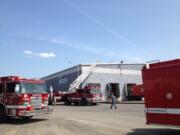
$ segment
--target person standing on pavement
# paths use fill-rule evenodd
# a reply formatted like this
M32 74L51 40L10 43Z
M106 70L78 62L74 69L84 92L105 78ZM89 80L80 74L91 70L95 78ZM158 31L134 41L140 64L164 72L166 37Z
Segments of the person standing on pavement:
M50 106L51 105L53 104L53 88L54 87L50 86L49 97L48 101L49 100L48 102Z
M117 109L116 102L116 98L114 94L112 92L111 101L111 105L110 109L114 109L113 108L114 105L115 109Z

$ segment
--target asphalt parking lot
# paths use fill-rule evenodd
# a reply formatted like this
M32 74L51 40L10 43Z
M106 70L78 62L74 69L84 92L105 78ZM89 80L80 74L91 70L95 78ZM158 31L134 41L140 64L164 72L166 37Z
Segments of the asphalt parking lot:
M180 135L180 129L176 128L159 126L145 125L144 106L143 104L118 104L118 109L111 110L109 104L99 104L95 106L65 106L62 104L58 104L60 105L52 106L54 110L53 114L43 116L27 121L20 119L10 119L3 123L0 123L0 134L5 135Z

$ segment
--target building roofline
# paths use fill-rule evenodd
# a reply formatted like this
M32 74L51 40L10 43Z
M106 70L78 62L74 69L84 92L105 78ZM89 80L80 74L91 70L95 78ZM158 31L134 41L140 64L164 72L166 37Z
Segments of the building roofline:
M74 66L73 66L62 70L51 74L41 78L42 79L43 79L56 75L66 71L70 70L79 66L81 66L81 64L79 64Z
M43 79L56 75L66 71L70 70L79 66L89 66L95 63L90 63L92 64L88 63L82 63L84 64L80 64L67 68L62 70L51 74L41 78L42 79ZM131 64L127 63L127 64L122 63L124 64L118 63L99 63L96 65L121 65L119 64L124 65L145 65L145 63L129 63Z
M119 64L124 65L145 65L145 63L98 63L95 65L121 65ZM90 63L92 64L88 63L82 63L84 64L80 64L78 65L85 66L89 66L95 63Z

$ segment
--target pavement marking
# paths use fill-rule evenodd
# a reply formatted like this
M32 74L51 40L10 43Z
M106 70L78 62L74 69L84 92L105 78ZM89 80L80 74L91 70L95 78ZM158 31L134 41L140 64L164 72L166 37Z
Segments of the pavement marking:
M132 116L122 115L119 117L126 118L133 119L131 118L141 120L145 120L145 118L143 118Z

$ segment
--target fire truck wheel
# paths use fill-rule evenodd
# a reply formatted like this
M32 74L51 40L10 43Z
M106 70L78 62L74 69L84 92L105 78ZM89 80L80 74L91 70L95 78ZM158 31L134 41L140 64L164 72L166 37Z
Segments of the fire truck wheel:
M79 105L79 103L77 102L75 102L74 105Z
M65 102L64 100L65 105L71 105L71 102L67 99L69 98L65 98Z
M0 105L0 121L4 122L3 121L7 118L7 115L5 107L2 105Z
M84 99L81 99L81 105L85 106L86 104L87 106L87 102L86 99L82 98Z

